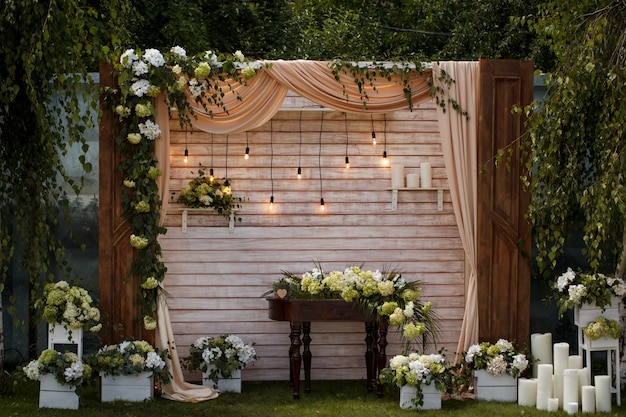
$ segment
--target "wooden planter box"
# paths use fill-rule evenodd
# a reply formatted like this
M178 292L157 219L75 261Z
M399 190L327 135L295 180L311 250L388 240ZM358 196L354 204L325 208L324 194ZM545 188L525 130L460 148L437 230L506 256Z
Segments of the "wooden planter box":
M54 375L50 374L41 375L40 382L39 405L40 408L79 409L79 397L75 391L75 387L61 384L55 379Z
M154 394L154 379L151 372L143 372L138 375L121 375L113 376L100 374L101 378L101 402L109 402L118 401L141 402L152 398Z
M423 405L419 406L414 404L413 400L417 395L417 388L406 385L400 388L400 400L399 404L401 409L409 409L430 410L441 409L441 392L438 391L434 383L427 385L422 385Z
M614 320L619 321L619 305L621 301L619 297L615 296L611 296L611 305L605 307L604 311L595 305L589 304L585 304L579 307L574 307L574 323L579 327L584 328L590 323L595 321L599 316L603 316L608 320Z
M517 378L514 378L507 374L496 376L490 374L484 370L474 371L475 382L474 387L477 400L508 402L517 402Z
M202 385L212 387L217 389L221 392L226 392L241 393L241 370L236 370L232 372L232 373L230 378L225 378L219 377L217 384L212 380L208 377L210 370L203 374Z

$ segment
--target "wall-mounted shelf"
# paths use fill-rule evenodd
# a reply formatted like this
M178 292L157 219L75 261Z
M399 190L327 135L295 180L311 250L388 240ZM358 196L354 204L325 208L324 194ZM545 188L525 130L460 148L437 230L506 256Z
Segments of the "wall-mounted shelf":
M443 211L443 193L444 189L440 188L389 188L388 190L392 191L392 196L391 207L392 211L396 211L398 202L398 191L437 191L437 205L438 211Z
M181 227L181 232L186 234L188 226L188 215L190 212L193 213L212 212L215 210L208 208L192 208L186 207L178 209L182 212ZM235 211L231 211L229 218L229 231L232 233L235 227Z

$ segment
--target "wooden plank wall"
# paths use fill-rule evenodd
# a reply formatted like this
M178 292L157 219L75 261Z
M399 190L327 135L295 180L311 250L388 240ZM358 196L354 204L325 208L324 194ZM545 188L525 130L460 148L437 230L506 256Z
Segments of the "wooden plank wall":
M372 118L368 115L347 114L349 170L345 170L346 140L344 113L325 110L320 154L321 111L280 111L270 123L244 134L216 135L195 131L186 135L190 158L187 166L183 162L185 136L177 122L171 123L171 198L175 200L181 187L194 176L198 166L214 167L216 176L223 177L227 169L235 194L246 199L239 214L243 220L230 232L227 220L212 213L190 214L187 234L181 231L181 205L174 203L169 205L166 221L167 234L162 236L163 258L168 270L165 282L176 341L181 356L185 356L191 343L198 337L234 333L255 344L261 361L243 371L243 380L288 380L289 323L268 320L266 300L261 296L284 270L301 274L320 262L326 271L357 265L373 270L394 267L400 269L406 279L423 281L424 299L432 301L434 310L443 318L439 347L445 347L453 358L461 326L464 301L464 257L448 191L444 192L444 209L438 212L436 191L400 191L396 212L391 210L390 169L380 164L385 146L391 163L404 164L406 173L418 173L420 161L431 161L433 168L433 187L447 188L434 104L428 103L410 112L387 113L386 134L383 115L372 116L378 144L371 145ZM313 379L365 379L364 357L365 349L363 323L312 323ZM388 354L399 354L398 336L394 332ZM303 171L301 180L295 179L299 160ZM247 139L250 150L250 160L243 159ZM268 210L273 181L274 210ZM325 212L320 211L320 192L325 200ZM187 375L189 380L198 380L200 375Z

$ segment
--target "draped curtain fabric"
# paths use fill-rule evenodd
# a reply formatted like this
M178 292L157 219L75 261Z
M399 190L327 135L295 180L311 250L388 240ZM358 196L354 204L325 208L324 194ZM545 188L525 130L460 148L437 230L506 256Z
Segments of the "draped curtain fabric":
M359 91L352 73L340 71L338 81L326 62L297 60L299 61L263 61L257 74L244 85L225 82L220 86L224 92L223 107L215 106L204 107L189 96L188 100L196 113L191 122L195 128L211 133L223 134L247 131L267 123L279 110L288 91L293 91L301 96L327 108L348 113L384 113L407 110L408 106L405 90L400 77L392 77L391 81L384 77L363 85L363 92ZM447 172L450 181L454 208L464 246L471 268L463 329L459 346L463 346L477 338L477 328L475 255L476 145L474 84L477 80L478 63L451 63L440 64L457 81L451 94L474 118L467 122L454 110L439 114ZM170 367L173 377L171 383L163 386L163 396L172 400L194 402L215 398L218 394L214 390L185 382L176 349L171 349L175 343L166 301L160 300L158 307L158 322L156 339L159 349L170 349L171 356ZM161 139L156 141L155 152L164 175L158 181L162 203L161 224L167 211L169 188L169 117L165 102L161 96L157 105L158 116L157 121L162 133ZM416 106L431 99L428 78L434 72L426 68L422 74L413 75L409 82L412 104ZM438 72L441 67L434 65Z
M463 109L469 113L467 117L447 106L445 112L442 107L438 107L439 126L446 171L456 220L465 254L469 276L466 277L465 306L461 332L457 348L457 356L467 349L470 345L478 342L477 269L476 249L477 241L477 118L477 88L479 76L479 62L442 62L433 66L433 77L435 84L447 91L450 98L455 99ZM442 71L453 78L456 82L448 87L439 80Z

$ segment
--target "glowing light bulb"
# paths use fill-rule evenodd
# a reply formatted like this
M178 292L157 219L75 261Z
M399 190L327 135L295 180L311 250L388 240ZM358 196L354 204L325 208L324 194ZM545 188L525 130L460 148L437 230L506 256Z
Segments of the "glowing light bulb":
M376 135L375 131L372 131L372 144L375 145L377 144L376 139Z
M209 181L212 182L214 181L214 172L213 168L210 168L209 173Z
M273 194L270 198L269 209L272 210L273 208L274 198Z
M244 159L248 160L249 158L249 147L246 147L244 158Z
M320 207L321 211L324 211L325 209L325 205L324 200L322 197L320 200Z
M188 149L185 149L184 152L184 162L185 164L188 163Z
M383 155L382 164L384 165L388 165L389 162L387 156L387 152L385 151L384 150Z
M347 155L345 158L346 169L349 169L350 167L349 158Z
M298 167L297 172L297 178L300 179L301 179L302 175L300 174L302 174L302 170L301 167Z

